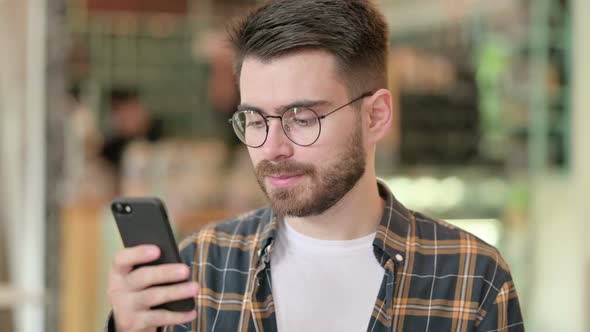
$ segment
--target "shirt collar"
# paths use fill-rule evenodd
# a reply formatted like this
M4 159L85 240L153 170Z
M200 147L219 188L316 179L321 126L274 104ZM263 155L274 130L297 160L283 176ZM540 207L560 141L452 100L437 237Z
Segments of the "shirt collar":
M385 205L381 219L373 245L380 249L396 262L400 263L405 259L407 248L409 247L411 227L413 219L412 213L396 200L393 194L387 185L383 180L378 179L377 183L379 191L379 195L385 200Z
M413 215L400 202L396 200L393 194L387 185L383 180L378 179L377 183L379 194L385 201L385 205L379 226L378 227L373 245L384 252L397 263L401 263L405 258L406 251L409 245L410 232ZM258 258L261 259L265 257L269 260L268 254L276 237L277 229L280 219L271 208L265 211L266 216L262 220L261 230L262 230L261 236L257 246Z
M257 257L258 265L268 262L270 258L269 251L276 237L277 230L277 226L279 222L278 217L271 208L266 208L264 214L265 214L263 218L261 218L261 223L260 230L261 228L260 238L256 246L257 253Z

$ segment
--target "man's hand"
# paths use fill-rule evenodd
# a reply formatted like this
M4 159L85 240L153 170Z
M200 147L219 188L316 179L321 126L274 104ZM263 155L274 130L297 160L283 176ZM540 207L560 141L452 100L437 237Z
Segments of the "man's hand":
M109 276L108 294L113 310L113 315L117 332L124 332L155 331L157 327L185 323L192 320L196 317L196 310L188 312L176 312L160 309L149 309L153 307L171 301L195 297L199 290L197 282L184 282L179 284L164 286L154 286L163 284L187 280L189 273L189 268L184 264L165 264L154 266L146 266L133 270L134 266L151 262L157 259L161 255L158 246L148 245L142 245L121 250L115 257Z

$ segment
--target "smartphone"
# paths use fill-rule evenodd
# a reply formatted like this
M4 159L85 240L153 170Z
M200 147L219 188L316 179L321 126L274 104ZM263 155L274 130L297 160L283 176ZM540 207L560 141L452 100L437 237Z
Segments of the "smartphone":
M158 246L161 252L160 256L156 261L133 267L138 268L142 266L172 263L182 263L176 242L169 222L164 204L160 199L152 197L142 197L140 198L118 198L112 201L111 208L114 217L122 240L125 247L131 247L146 244L150 244ZM194 309L195 305L193 297L186 299L170 302L154 307L154 309L166 309L172 311L190 311ZM170 283L164 285L177 284L175 283Z

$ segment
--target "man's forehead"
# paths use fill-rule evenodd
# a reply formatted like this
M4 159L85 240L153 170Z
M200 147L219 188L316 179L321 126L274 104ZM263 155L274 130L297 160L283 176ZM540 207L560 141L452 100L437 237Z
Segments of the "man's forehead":
M266 61L254 57L246 58L243 63L240 78L240 88L241 102L254 105L261 104L260 107L279 107L302 100L329 100L333 98L338 98L340 93L347 91L343 81L337 77L332 55L325 52L313 52L309 51L289 55Z

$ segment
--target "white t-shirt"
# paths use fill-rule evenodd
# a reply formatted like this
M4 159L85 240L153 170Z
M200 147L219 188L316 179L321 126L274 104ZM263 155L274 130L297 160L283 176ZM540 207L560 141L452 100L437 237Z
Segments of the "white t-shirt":
M384 274L384 270L375 257L372 244L376 234L352 240L340 241L319 240L298 233L286 223L281 223L271 256L271 269L272 291L276 312L278 332L324 332L328 331L353 332L366 331Z

